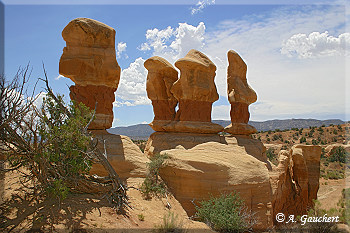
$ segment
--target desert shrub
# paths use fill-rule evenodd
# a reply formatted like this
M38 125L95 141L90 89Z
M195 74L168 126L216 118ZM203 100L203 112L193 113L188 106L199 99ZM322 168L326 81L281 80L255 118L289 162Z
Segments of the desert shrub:
M273 148L269 148L266 152L266 155L269 160L276 165L278 163L277 159L277 155L275 154L275 150Z
M330 169L328 170L327 170L325 175L324 178L329 179L343 179L345 175L343 170L336 170Z
M172 212L169 211L165 216L163 216L163 223L155 227L154 232L159 233L166 233L170 232L179 233L183 233L187 231L183 228L183 222L178 219L178 215L176 215Z
M302 143L306 142L306 138L304 136L300 138L300 143Z
M211 196L209 200L200 202L200 205L195 207L197 211L195 216L201 221L205 222L207 224L216 231L221 232L245 232L251 230L255 222L254 214L249 211L248 210L243 201L237 193L232 193L228 194L223 194L219 197L215 197Z
M328 160L331 162L336 162L345 163L346 161L346 157L347 159L348 154L344 148L345 147L340 146L338 147L336 147L329 157Z
M314 139L312 139L312 143L313 145L317 145L318 143L318 141Z
M150 161L147 165L148 170L147 175L145 179L140 188L141 193L147 198L151 198L152 194L154 196L163 196L166 194L167 190L166 185L162 179L161 180L160 173L159 175L160 170L164 165L165 160L170 157L166 154L155 154L150 160Z

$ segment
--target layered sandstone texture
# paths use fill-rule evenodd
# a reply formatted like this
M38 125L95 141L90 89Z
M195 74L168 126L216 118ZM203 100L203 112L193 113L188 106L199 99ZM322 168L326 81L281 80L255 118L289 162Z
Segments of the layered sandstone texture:
M106 152L108 160L119 176L124 180L130 177L145 177L147 170L147 164L149 160L141 151L139 147L133 143L131 139L127 136L111 134L104 130L91 130L92 133L98 141L98 148L102 153ZM91 170L91 174L96 174L100 176L108 176L108 173L101 164L94 164Z
M94 110L97 102L96 114L95 119L89 127L89 129L106 129L112 127L113 115L113 103L115 98L114 93L118 86L121 70L116 60L115 41L115 35L116 33L114 29L98 21L86 18L78 18L73 20L66 26L62 32L63 39L66 41L66 46L63 50L59 65L59 73L65 77L69 78L76 84L70 88L70 96L72 100L83 103L91 109Z
M178 80L178 72L166 59L156 56L150 58L145 61L144 65L148 72L146 84L146 89L148 98L151 99L154 113L154 119L150 126L156 131L165 131L164 126L168 124L174 120L176 112L175 113L175 108L178 102L170 90L175 82Z
M279 163L277 167L274 167L270 173L273 196L273 204L274 216L278 213L283 213L287 216L288 215L300 216L306 214L308 209L314 206L313 200L317 199L317 194L319 187L320 166L321 148L320 146L308 145L295 145L288 151L282 150L279 154ZM276 221L275 224L279 224Z
M231 50L228 53L228 59L229 65L227 71L227 75L228 99L231 105L231 109L230 113L231 119L232 124L226 127L224 131L236 135L249 135L256 132L256 130L254 127L247 124L249 120L250 115L248 107L257 100L257 96L255 92L249 85L247 82L246 74L247 72L247 65L239 55L235 51Z
M243 198L249 209L256 213L258 221L257 229L265 229L272 226L272 197L268 169L266 165L267 161L265 153L265 148L260 141L243 136L238 137L234 136L227 137L214 134L165 133L161 132L156 132L150 136L145 149L145 154L151 156L156 153L168 154L165 167L161 169L160 174L163 180L166 182L172 193L181 204L190 217L195 213L195 206L192 202L193 199L197 205L199 201L208 199L211 194L215 196L225 193L236 191Z
M192 49L188 53L185 57L176 61L175 65L180 71L180 78L175 82L171 88L171 92L178 101L178 111L176 112L175 121L168 125L165 131L176 132L207 133L217 133L223 130L223 127L217 124L211 123L211 117L212 103L219 99L216 87L214 82L216 67L212 61L207 56L200 52Z

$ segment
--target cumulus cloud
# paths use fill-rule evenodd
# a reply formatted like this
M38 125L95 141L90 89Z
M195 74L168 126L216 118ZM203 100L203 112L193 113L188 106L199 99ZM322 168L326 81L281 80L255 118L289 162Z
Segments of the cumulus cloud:
M117 46L117 48L116 52L117 58L121 58L122 52L123 54L126 50L127 46L127 44L123 42L119 42ZM127 59L127 55L125 55L126 57Z
M114 102L114 106L120 106L124 105L128 106L143 105L147 105L152 102L147 98L146 89L146 83L147 71L144 67L143 64L145 60L139 56L134 62L130 64L130 66L122 71L119 85L116 93L117 101Z
M191 14L193 15L198 13L202 11L206 6L210 5L215 4L215 0L201 0L195 5L197 6L191 9Z
M146 42L140 46L140 50L145 51L152 51L153 55L161 56L170 61L168 62L173 62L182 57L191 49L197 49L199 50L203 48L205 44L204 42L205 26L203 22L200 22L197 27L186 23L179 23L179 25L176 29L169 26L165 29L160 30L156 28L147 30L146 35Z
M317 32L313 32L308 35L299 33L292 36L287 40L283 42L281 53L291 57L295 55L301 58L308 58L321 57L341 55L349 54L350 46L350 33L345 33L341 34L337 37L329 35L328 30L323 33Z

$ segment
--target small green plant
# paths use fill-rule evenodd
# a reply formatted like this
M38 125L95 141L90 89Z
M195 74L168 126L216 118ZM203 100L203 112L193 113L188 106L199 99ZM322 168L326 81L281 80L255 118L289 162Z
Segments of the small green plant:
M256 222L253 214L248 210L243 201L237 193L231 193L229 194L223 194L219 197L215 197L211 196L209 200L200 202L200 205L196 207L197 212L195 216L201 221L206 223L214 230L220 232L245 232L251 230L253 226Z
M145 219L145 217L142 213L137 215L139 220L140 221L144 221Z
M304 136L300 138L300 143L302 143L306 142L306 138Z
M274 164L277 165L278 161L277 160L277 155L276 155L274 150L273 148L269 148L266 152L266 155L269 160Z
M155 227L154 232L159 233L166 233L170 232L179 233L184 233L187 231L183 228L183 224L182 221L179 221L178 216L179 215L176 215L172 212L169 211L166 215L163 216L163 220L162 224Z
M165 160L169 158L170 157L166 154L156 154L149 160L151 161L147 164L148 172L146 177L140 188L141 193L148 199L153 195L154 196L163 196L167 193L167 189L166 185L160 177L160 170L164 165Z

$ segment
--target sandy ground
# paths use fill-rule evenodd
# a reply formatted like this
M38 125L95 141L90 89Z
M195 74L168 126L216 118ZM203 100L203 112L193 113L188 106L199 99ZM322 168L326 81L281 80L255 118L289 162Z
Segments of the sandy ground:
M99 196L83 195L70 196L69 200L65 201L61 206L63 210L55 212L57 206L45 205L41 210L39 215L46 215L55 216L59 223L54 225L57 232L152 232L164 223L164 218L171 219L171 213L175 219L175 225L179 228L184 229L188 232L212 232L207 225L201 222L193 221L188 218L184 210L176 199L171 194L166 198L153 198L149 200L145 200L138 189L143 181L143 178L129 178L127 181L129 187L133 187L127 191L131 208L126 209L125 214L117 214L115 210L110 207L106 199ZM10 172L6 174L4 181L4 198L6 199L20 187L18 173ZM31 224L31 219L32 215L29 215L29 220L24 222L12 232L26 232ZM20 203L14 203L14 208L20 208L25 213L31 210L31 205L23 201ZM17 217L12 212L11 218ZM16 218L20 218L24 215L20 215Z
M320 187L318 193L318 200L319 200L321 204L321 208L329 210L329 209L334 208L339 208L337 205L342 195L342 190L346 188L350 188L350 176L347 176L346 179L334 180L329 179L327 180L320 178Z

